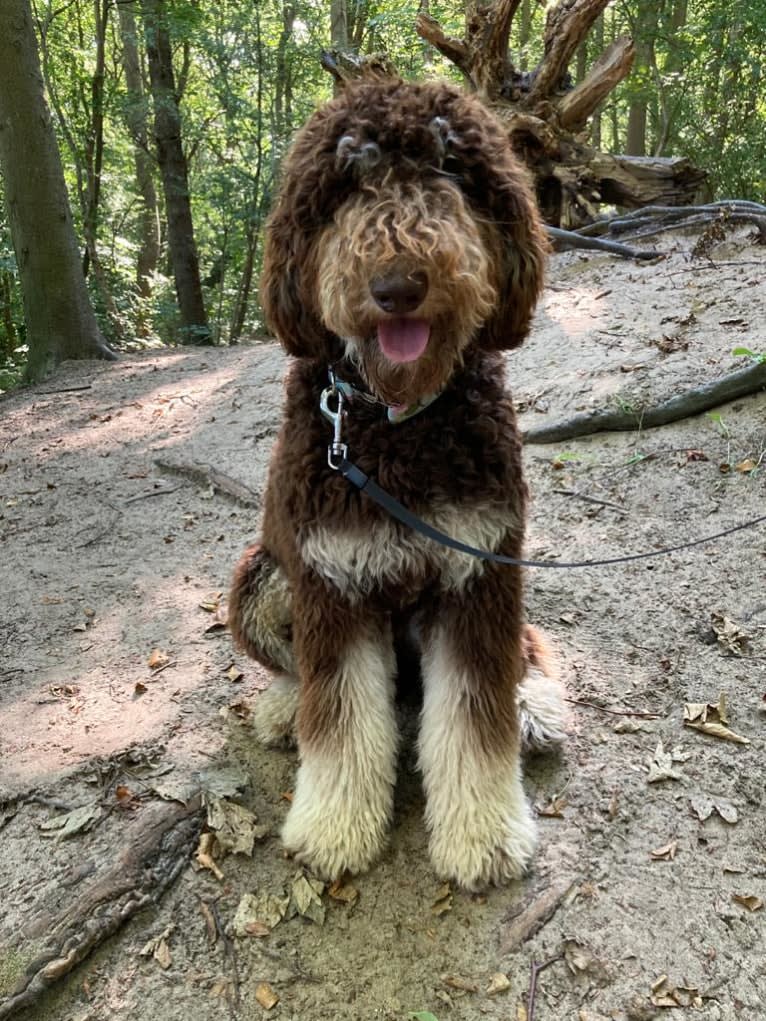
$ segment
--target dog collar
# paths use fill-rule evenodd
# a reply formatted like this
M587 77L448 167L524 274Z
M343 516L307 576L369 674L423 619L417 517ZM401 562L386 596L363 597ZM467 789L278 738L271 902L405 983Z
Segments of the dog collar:
M355 386L339 377L331 365L328 369L330 385L340 391L348 401L361 400L366 403L386 408L387 419L392 424L398 424L413 417L428 407L441 395L441 391L420 398L411 405L388 405L372 394ZM323 405L322 412L329 421L333 419Z

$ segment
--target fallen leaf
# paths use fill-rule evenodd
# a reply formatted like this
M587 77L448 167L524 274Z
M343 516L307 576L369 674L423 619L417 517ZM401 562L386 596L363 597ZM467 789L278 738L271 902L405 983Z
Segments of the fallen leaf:
M198 846L195 856L195 860L201 868L211 871L220 882L224 879L224 875L214 860L213 855L213 850L215 842L215 834L211 833L201 833Z
M169 968L172 962L168 941L176 925L172 924L165 928L163 932L157 936L149 940L139 952L139 956L149 957L150 955L165 971Z
M170 662L170 655L156 647L151 653L148 662L149 669L156 670L166 665Z
M345 882L341 880L336 880L328 889L329 896L334 900L351 905L355 904L358 898L359 894L358 890L349 882Z
M650 852L651 860L662 861L671 861L675 858L678 846L677 841L674 840L667 844Z
M536 805L535 809L538 815L542 817L563 818L563 809L567 806L568 802L565 796L558 796L546 805Z
M217 593L213 593L205 597L199 604L200 608L207 612L214 613L218 610L222 593L218 591Z
M219 848L223 853L242 854L248 856L252 855L256 839L265 835L263 827L258 827L256 815L248 809L234 802L208 795L205 799L207 810L207 825L215 832Z
M261 982L257 984L255 991L255 997L257 1001L264 1009L269 1010L273 1008L279 1001L279 997L271 986L265 982Z
M137 697L143 694L148 690L147 686L143 683L139 681L135 683L134 690L134 696Z
M171 965L172 961L169 946L165 939L161 939L154 951L153 957L163 970L167 970Z
M208 903L204 900L200 900L200 910L205 921L208 943L213 946L217 941L218 937L218 928L212 911Z
M723 820L731 825L738 823L738 812L735 806L728 802L720 800L716 800L714 804L716 810Z
M486 989L487 994L492 995L508 990L511 984L507 976L503 973L498 972L490 975L489 982Z
M478 986L457 976L446 974L441 976L442 982L450 988L462 991L475 993L478 992Z
M690 806L693 813L699 820L704 822L714 812L714 804L712 799L704 795L694 795L690 797Z
M720 612L712 612L711 617L711 626L719 645L733 655L740 656L746 651L750 640L750 635L733 620Z
M269 893L252 894L248 893L242 896L237 907L232 923L232 930L236 936L242 937L254 935L248 928L252 926L265 925L269 931L282 921L287 911L289 902L289 895L277 895Z
M750 744L749 739L734 732L728 726L728 707L725 693L720 693L718 704L706 703L685 703L684 708L684 725L719 738L743 744Z
M572 975L587 973L592 976L602 978L606 975L606 968L604 964L591 950L588 946L577 939L569 938L564 940L564 959Z
M199 782L182 777L161 780L152 784L151 790L163 800L178 801L186 805L199 793L200 787Z
M745 907L750 912L754 912L763 908L763 900L755 895L732 894L732 899L737 903Z
M758 463L751 458L749 458L740 462L735 465L735 470L744 474L748 474L754 471L758 467Z
M653 756L648 762L649 768L648 783L654 783L666 780L681 780L681 774L673 769L673 756L670 752L665 752L662 741L659 741L656 748Z
M290 900L288 908L287 917L291 917L296 913L309 919L319 925L323 925L325 920L325 907L322 900L325 884L315 878L307 876L300 872L295 875L290 888Z
M438 889L436 898L431 907L431 913L438 917L452 910L453 902L453 895L450 883L445 883Z
M679 986L675 987L670 984L667 975L663 975L652 985L650 998L652 1005L660 1007L691 1007L700 1008L704 1005L698 990L692 987Z
M228 677L231 682L236 682L241 681L244 675L243 671L239 670L233 663L226 672L226 676Z
M102 813L101 807L95 803L77 808L65 814L57 816L40 824L39 828L44 832L59 831L55 834L59 840L68 838L88 831L101 819Z
M244 790L249 784L249 777L246 771L239 766L233 767L222 767L206 769L199 773L199 785L203 793L221 798L232 797Z
M265 923L258 921L254 921L245 924L245 930L246 934L252 936L260 938L268 936L272 930Z

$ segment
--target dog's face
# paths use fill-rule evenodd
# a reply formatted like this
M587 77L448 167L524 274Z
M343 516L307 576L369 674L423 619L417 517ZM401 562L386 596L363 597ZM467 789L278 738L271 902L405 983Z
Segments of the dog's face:
M542 281L545 239L526 177L514 158L503 129L478 101L445 84L417 85L389 82L354 86L315 114L299 134L285 165L283 186L269 225L264 261L263 302L270 322L290 354L334 360L345 354L355 361L371 389L387 403L408 403L442 389L472 342L491 349L516 346L523 340Z

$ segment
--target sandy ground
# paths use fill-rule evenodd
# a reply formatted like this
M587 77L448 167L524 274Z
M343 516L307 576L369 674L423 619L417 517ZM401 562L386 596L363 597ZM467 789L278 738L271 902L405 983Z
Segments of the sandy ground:
M241 774L226 794L256 813L261 830L253 854L220 859L223 880L189 863L156 907L143 910L23 1016L40 1019L173 1021L222 1018L403 1020L422 1010L439 1019L524 1021L532 963L554 962L538 975L534 1021L642 1021L671 1010L670 1018L762 1019L766 1012L766 812L766 529L748 530L690 552L598 570L530 572L529 615L554 638L571 698L571 737L562 755L528 761L527 789L540 814L541 846L528 880L478 897L444 889L429 865L413 748L403 748L394 830L382 862L338 896L312 897L316 921L300 915L237 936L232 922L244 895L296 895L296 866L282 854L277 834L294 778L295 754L260 750L252 740L248 713L268 678L233 650L227 631L215 628L216 603L240 549L257 533L258 513L210 488L204 474L217 469L261 495L280 410L285 359L273 344L226 350L178 350L123 358L118 364L67 364L53 379L0 401L0 711L0 1011L52 924L116 860L156 801L228 766ZM525 428L594 406L642 407L740 366L732 348L765 349L766 253L739 231L711 251L719 267L688 257L694 237L664 237L665 262L640 266L590 254L557 255L531 339L509 358L509 379ZM527 470L533 493L528 554L580 560L672 545L764 513L766 490L766 393L673 426L526 448ZM722 691L728 695L729 727L749 744L722 740L682 725L685 702L717 704ZM68 811L90 805L90 830L62 837L56 828ZM715 613L738 628L716 640ZM652 759L676 777L649 782Z

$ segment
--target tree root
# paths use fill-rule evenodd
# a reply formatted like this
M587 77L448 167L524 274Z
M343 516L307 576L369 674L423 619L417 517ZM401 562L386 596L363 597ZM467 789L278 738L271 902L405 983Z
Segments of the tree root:
M42 949L28 965L8 997L0 1001L0 1021L37 1001L56 981L70 972L100 944L123 926L128 919L145 907L157 903L187 864L201 826L200 799L195 797L188 805L165 802L148 806L131 825L126 836L130 841L113 865L80 893L74 901L57 915L32 920L35 929L48 933ZM18 957L24 955L24 945L0 949L2 956Z
M660 426L702 413L729 401L755 393L766 387L766 363L758 362L728 374L713 382L701 385L655 405L638 411L615 410L604 408L574 415L566 419L532 428L523 433L525 442L535 444L556 443L604 431L629 431Z
M710 224L718 221L722 223L749 222L758 228L761 243L766 243L766 205L744 200L722 200L717 202L702 205L672 206L647 205L628 213L621 213L609 219L598 220L577 230L578 235L584 237L601 236L605 234L622 234L635 232L635 237L644 237L670 230Z
M599 238L584 236L579 233L549 226L546 226L546 232L553 241L557 250L577 249L603 251L621 257L642 260L656 259L662 256L661 252L654 250L638 249L618 243Z

